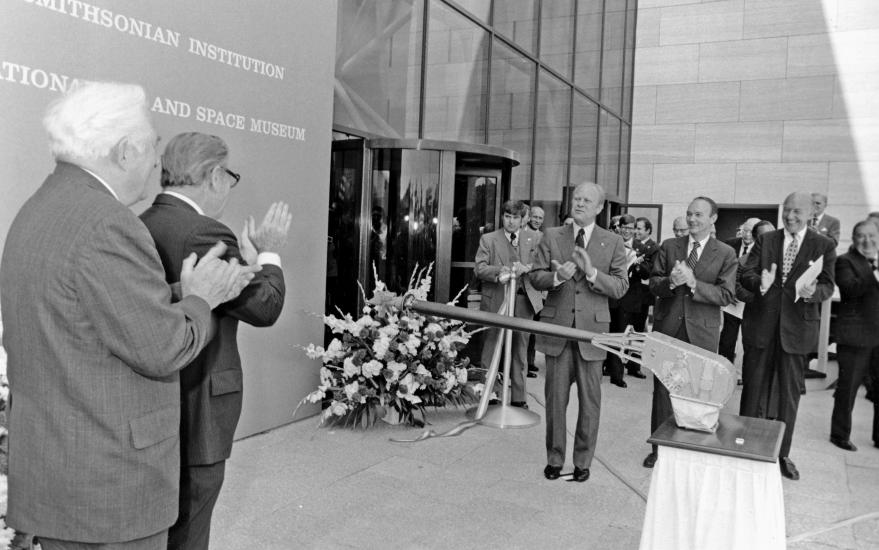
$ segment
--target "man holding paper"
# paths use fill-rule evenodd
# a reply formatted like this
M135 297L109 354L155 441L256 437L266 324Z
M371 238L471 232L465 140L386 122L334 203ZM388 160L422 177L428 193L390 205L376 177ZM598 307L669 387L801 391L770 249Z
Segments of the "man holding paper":
M777 373L778 383L769 390L777 396L779 405L778 418L787 425L779 454L779 461L782 474L793 481L799 479L799 474L789 455L808 355L817 345L820 317L820 303L831 296L834 288L835 244L831 239L807 229L812 210L810 193L794 192L784 200L782 218L785 228L758 236L744 266L741 281L742 287L755 293L753 321L742 325L743 335L746 331L755 348L755 368L744 372L740 414L744 416L758 416L760 393L772 383L773 375Z

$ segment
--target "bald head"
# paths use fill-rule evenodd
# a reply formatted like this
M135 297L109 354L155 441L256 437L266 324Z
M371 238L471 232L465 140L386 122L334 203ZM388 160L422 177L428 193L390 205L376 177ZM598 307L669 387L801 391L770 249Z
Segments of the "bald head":
M673 230L675 237L687 236L689 232L689 228L685 217L677 217L673 222Z
M794 192L787 196L783 204L782 219L785 228L789 233L794 234L799 232L805 227L812 215L813 209L813 199L811 194L804 192Z

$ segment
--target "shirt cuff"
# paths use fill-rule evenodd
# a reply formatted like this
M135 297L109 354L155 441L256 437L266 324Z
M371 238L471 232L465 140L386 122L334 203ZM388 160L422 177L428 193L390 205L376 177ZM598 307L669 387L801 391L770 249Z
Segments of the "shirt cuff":
M596 268L592 277L586 276L586 280L590 283L594 283L596 280L598 276L598 271Z
M263 252L258 254L257 261L257 265L273 265L281 268L281 259L279 253L269 252Z
M553 287L557 287L564 282L560 280L557 272L553 272L554 279L553 280Z

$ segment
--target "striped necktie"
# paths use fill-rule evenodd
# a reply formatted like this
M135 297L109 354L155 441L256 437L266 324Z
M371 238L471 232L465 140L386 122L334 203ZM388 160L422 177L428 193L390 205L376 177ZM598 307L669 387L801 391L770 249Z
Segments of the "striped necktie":
M699 258L698 251L701 245L699 241L694 241L692 249L686 261L686 265L691 269L689 270L694 270Z
M797 235L793 234L789 246L785 250L783 257L782 276L782 285L786 282L788 276L798 252Z

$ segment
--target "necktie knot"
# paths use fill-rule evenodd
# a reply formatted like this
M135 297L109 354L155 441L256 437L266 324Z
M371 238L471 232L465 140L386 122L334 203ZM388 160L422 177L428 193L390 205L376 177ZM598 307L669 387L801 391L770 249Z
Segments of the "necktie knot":
M701 245L700 241L694 241L691 251L688 256L686 261L686 265L692 270L693 270L698 262L699 258L698 251Z
M585 247L585 229L581 227L578 232L575 242L576 245L580 247Z

